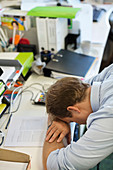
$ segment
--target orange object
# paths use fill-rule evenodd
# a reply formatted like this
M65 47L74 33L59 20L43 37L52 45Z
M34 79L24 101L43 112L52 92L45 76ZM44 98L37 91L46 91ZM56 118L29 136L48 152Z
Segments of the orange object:
M17 81L14 85L14 87L18 87L23 85L21 82Z
M7 90L4 92L4 96L6 94L12 94L13 91L11 90ZM19 91L15 91L14 94L17 94L18 92Z
M19 70L16 70L16 73L19 73Z
M12 83L8 82L7 85L8 86Z
M18 45L18 44L20 40L20 35L17 35L16 33L15 38L14 44L17 45Z

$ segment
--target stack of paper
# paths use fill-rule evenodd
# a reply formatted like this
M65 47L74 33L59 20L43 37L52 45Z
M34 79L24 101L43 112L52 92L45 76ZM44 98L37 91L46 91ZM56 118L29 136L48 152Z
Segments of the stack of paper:
M7 138L6 136L5 146L43 146L43 143L44 141L47 128L47 117L31 117L33 116L25 117L20 116L15 116L11 118L13 119L12 120L9 126L8 131Z

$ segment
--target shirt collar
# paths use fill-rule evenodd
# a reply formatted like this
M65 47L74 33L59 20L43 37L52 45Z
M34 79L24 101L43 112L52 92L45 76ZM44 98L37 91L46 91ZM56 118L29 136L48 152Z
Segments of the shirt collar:
M93 112L96 112L99 108L100 103L99 105L100 97L100 90L101 82L93 82L93 85L91 87L91 94L90 98L91 102L91 105Z

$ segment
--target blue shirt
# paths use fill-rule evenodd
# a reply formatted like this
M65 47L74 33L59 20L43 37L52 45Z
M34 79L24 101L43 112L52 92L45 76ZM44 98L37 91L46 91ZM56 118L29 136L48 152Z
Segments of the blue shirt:
M74 142L67 146L66 148L58 149L50 153L47 160L47 169L50 170L87 170L94 167L95 165L113 152L113 65L110 65L110 66L103 70L101 73L94 77L88 80L85 81L90 84L91 84L91 94L90 98L91 104L93 111L89 116L87 120L87 128L88 128L85 134L76 142Z

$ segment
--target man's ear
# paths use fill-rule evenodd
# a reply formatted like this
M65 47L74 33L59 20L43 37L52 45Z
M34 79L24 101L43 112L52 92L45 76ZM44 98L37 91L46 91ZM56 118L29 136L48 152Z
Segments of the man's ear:
M69 106L68 105L67 110L71 112L74 111L80 113L80 109L78 107L74 106Z

